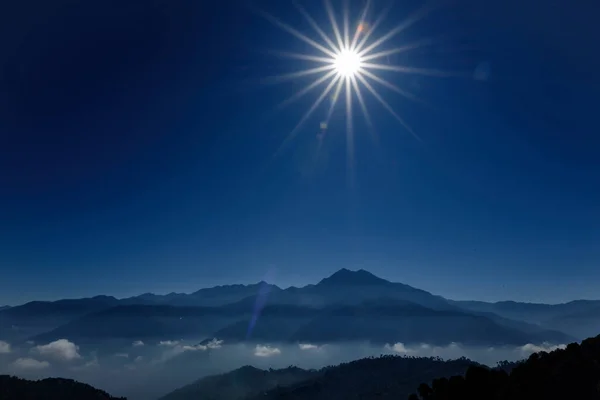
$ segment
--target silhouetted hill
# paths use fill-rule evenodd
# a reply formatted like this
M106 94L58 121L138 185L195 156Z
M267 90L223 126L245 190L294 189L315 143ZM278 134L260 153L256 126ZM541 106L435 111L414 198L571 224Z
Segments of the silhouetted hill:
M245 366L228 373L203 378L191 384L176 390L160 398L160 400L193 400L197 399L210 400L230 400L245 399L249 397L261 394L280 385L287 386L308 379L317 375L316 371L302 369L294 367L275 370L263 370L250 366Z
M110 396L109 394L93 387L70 379L50 378L36 381L32 381L6 375L0 375L0 399L5 400L125 400L125 398L118 398Z
M221 400L296 399L316 400L357 399L404 399L423 379L428 380L440 376L450 376L456 374L463 374L470 365L478 365L466 359L461 359L447 362L433 358L418 358L394 356L382 356L377 358L368 358L315 370L306 370L294 367L276 370L263 370L248 366L233 371L229 373L204 378L164 396L159 400L193 400L198 399Z
M430 384L424 383L417 388L422 400L488 400L570 399L587 400L600 400L600 336L584 340L581 344L573 343L568 345L566 349L556 350L550 353L543 352L532 354L527 361L519 364L508 373L479 366L469 368L464 376L456 376L449 379L439 377ZM414 394L410 398L415 400L420 397Z
M5 305L1 306L0 307L0 311L5 310L11 308L11 306Z
M279 387L251 398L251 400L263 399L267 400L276 399L299 400L318 400L359 399L363 400L378 399L402 399L407 397L422 380L428 381L438 376L450 376L464 373L468 367L476 364L466 359L448 361L432 358L419 358L392 356L383 356L376 358L368 358L321 369L317 377L285 387Z

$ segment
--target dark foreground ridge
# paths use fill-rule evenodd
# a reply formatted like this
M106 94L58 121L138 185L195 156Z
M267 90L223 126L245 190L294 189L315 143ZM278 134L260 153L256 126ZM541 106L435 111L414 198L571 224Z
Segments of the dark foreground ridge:
M449 379L443 378L435 379L430 386L424 382L418 388L419 395L413 394L408 398L412 400L493 400L569 399L586 400L600 400L600 336L584 340L581 344L571 343L566 349L556 350L550 353L542 352L532 354L527 361L521 363L509 372L473 366L469 368L464 376L454 376Z
M263 370L247 366L228 373L204 378L164 396L159 400L185 400L208 399L214 400L303 399L310 400L365 399L406 399L423 380L430 381L437 377L464 374L468 367L476 364L464 358L457 360L449 361L433 358L404 357L387 355L362 359L316 370L305 370L293 366L277 370Z
M6 375L0 375L0 399L5 400L126 400L125 398L119 397L112 397L107 393L92 386L68 379L55 378L51 378L35 381L28 380Z

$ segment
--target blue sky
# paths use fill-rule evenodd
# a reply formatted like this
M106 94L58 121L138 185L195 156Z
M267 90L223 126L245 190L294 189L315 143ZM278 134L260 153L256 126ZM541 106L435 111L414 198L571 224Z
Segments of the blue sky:
M0 303L106 294L125 296L145 292L191 291L216 284L255 282L267 276L282 286L312 283L340 268L359 268L452 298L557 302L580 298L597 298L600 279L600 127L597 119L600 57L592 51L599 30L592 18L595 2L582 0L577 8L556 0L458 1L437 9L391 42L393 47L424 37L438 37L436 46L400 56L403 64L463 72L463 77L446 78L386 73L385 78L416 93L426 104L411 102L388 90L380 92L424 141L418 142L370 96L367 101L379 140L375 142L360 113L355 112L354 184L348 184L343 106L334 115L317 163L318 127L327 107L321 106L279 157L272 156L315 98L317 91L279 112L275 107L311 80L301 79L276 86L263 83L266 77L295 71L304 64L274 56L270 50L306 52L307 46L257 15L256 9L266 10L317 39L295 8L285 2L234 2L228 6L194 1L132 1L46 2L30 0L2 6L0 49ZM420 5L416 1L396 3L380 31L392 28ZM317 21L326 22L325 10L316 2L304 2ZM486 72L484 80L473 78L480 69Z

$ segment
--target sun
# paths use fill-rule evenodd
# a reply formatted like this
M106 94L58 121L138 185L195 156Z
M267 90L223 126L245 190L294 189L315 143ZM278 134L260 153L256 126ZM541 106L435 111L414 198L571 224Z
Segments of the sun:
M333 63L335 67L335 71L341 76L347 78L352 78L360 71L362 63L362 59L359 53L350 49L343 49L334 57Z
M276 52L288 58L311 62L314 66L294 72L272 77L274 83L313 76L314 80L306 85L280 104L279 108L289 105L318 88L320 93L285 139L277 151L276 156L293 140L307 120L316 112L323 112L319 124L320 130L317 135L320 144L325 137L336 106L341 103L345 108L347 155L350 166L353 162L354 154L354 141L353 110L356 104L363 115L370 133L374 134L373 124L367 105L368 97L377 102L415 138L420 141L420 138L378 91L382 89L394 92L409 100L419 100L416 96L394 82L383 78L391 73L437 76L452 76L442 71L395 64L390 61L390 57L433 44L432 39L423 39L412 42L402 42L402 33L430 12L430 7L421 7L386 33L374 34L385 18L390 8L386 8L376 19L370 16L370 7L374 0L367 0L355 23L351 23L350 9L346 0L342 12L342 23L338 24L331 0L323 0L329 23L326 28L334 35L328 35L308 12L296 1L292 1L295 7L314 31L311 37L265 12L259 12L267 20L311 47L311 53ZM398 37L401 44L390 47L391 39ZM322 104L326 104L323 110L318 110ZM399 83L407 81L400 79Z

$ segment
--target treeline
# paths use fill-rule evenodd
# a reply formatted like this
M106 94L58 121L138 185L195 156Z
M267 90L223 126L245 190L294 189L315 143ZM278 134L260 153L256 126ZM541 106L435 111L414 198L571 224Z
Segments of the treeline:
M51 378L35 381L28 380L6 375L0 375L0 399L3 400L127 400L124 398L116 398L103 391L86 384L81 383L70 379Z
M283 369L274 369L264 370L249 366L244 366L228 373L205 377L163 396L158 400L236 400L256 396L276 387L291 385L303 380L310 379L316 375L318 371L310 370L304 370L293 366Z
M440 376L450 376L458 374L464 374L468 367L477 364L465 358L449 361L445 361L437 357L429 358L411 357L391 355L384 355L377 357L370 357L321 369L315 377L289 386L279 386L254 397L250 397L251 400L284 400L338 400L358 399L362 400L379 399L405 399L423 381L429 381Z
M573 343L564 348L549 352L534 353L525 361L520 363L509 371L503 368L491 369L480 366L470 366L464 376L445 377L434 379L431 384L423 383L418 387L417 392L409 396L409 400L529 400L546 399L600 400L600 336L584 340L581 344Z

